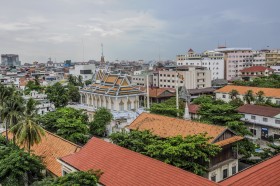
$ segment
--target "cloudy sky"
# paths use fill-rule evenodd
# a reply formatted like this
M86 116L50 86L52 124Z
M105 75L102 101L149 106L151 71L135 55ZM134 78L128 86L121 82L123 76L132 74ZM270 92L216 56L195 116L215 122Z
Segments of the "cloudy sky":
M175 59L176 54L184 54L188 48L193 48L196 52L201 52L207 49L214 49L217 45L226 42L228 47L251 47L255 49L259 49L267 47L274 48L280 48L280 0L274 0L201 0L84 0L1 0L0 13L0 53L19 53L21 62L31 62L35 61L46 62L49 57L59 62L69 59L73 61L87 61L91 59L100 60L102 42L104 46L104 53L106 60L136 60L140 59L149 60L167 59Z

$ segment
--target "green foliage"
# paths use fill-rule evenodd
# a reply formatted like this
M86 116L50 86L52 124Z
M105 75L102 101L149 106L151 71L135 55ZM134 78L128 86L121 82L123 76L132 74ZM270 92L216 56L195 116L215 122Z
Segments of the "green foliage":
M234 85L247 86L257 87L272 88L280 88L280 75L279 75L274 74L267 77L261 77L253 79L253 81L240 81L242 80L234 81L233 83Z
M45 179L42 181L37 182L32 185L35 186L97 186L98 181L101 174L102 174L101 171L94 171L90 170L85 172L79 171L67 174L65 176L57 178L51 178Z
M90 125L90 133L93 135L100 136L104 136L104 135L106 132L106 126L110 123L113 118L113 116L109 110L105 108L101 107L95 112L94 119L89 125Z
M239 98L238 98L231 100L229 103L230 105L236 108L240 107L240 106L244 105L244 102Z
M38 179L42 178L41 170L45 169L40 160L37 156L33 155L31 155L23 150L11 144L6 145L0 144L0 184L5 185L9 185L22 186L26 183L32 183L37 177Z
M124 132L111 134L110 138L114 143L118 145L140 153L164 162L194 173L196 174L203 175L206 171L211 157L213 157L222 149L215 144L211 144L207 141L211 138L206 138L206 134L202 134L190 136L187 136L183 138L181 136L166 138L162 139L153 135L148 131L132 131L129 133Z
M80 101L80 97L79 88L73 85L70 84L67 86L68 90L68 97L69 101L74 102L78 102Z
M177 113L179 113L179 116L182 117L184 113L185 104L184 104L183 100L179 100L179 110L176 109L176 99L177 98L173 97L161 103L155 103L151 105L150 112L153 113L167 116L176 117L177 117Z
M45 115L41 115L38 119L41 124L45 129L49 131L57 134L68 140L69 140L75 143L79 143L84 144L88 139L89 130L88 129L88 118L86 114L85 114L83 110L77 110L73 108L70 108L67 107L63 108L59 108L55 111L46 113Z
M89 85L92 84L92 80L86 80L85 83L85 85Z
M67 105L69 99L68 90L62 85L58 82L51 86L47 87L46 89L46 93L48 97L47 98L54 104L56 108L61 107L63 107Z
M200 105L200 104L205 103L212 103L214 101L212 97L213 96L206 95L202 95L204 96L199 96L198 98L194 99L192 103Z
M28 81L26 85L24 90L24 94L26 95L30 94L30 92L34 90L38 92L43 92L44 88L45 87L40 86L40 82L39 84L37 79L37 82L35 78L35 81L31 81L33 80Z
M273 144L273 143L269 143L267 144L269 148L266 148L262 150L264 151L256 154L256 155L260 157L261 157L262 160L264 160L271 157L276 155L280 153L280 146L276 145Z

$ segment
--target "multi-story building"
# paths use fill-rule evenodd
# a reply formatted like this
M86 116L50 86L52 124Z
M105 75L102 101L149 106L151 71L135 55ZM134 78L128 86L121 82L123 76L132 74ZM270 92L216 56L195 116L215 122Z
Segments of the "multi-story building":
M219 48L214 51L224 53L224 76L226 80L234 80L238 78L239 76L240 70L241 70L247 67L258 66L265 66L266 64L266 53L264 52L258 51L254 51L250 48Z
M75 64L74 68L69 69L69 74L76 76L76 77L81 76L82 76L83 80L86 81L84 80L89 80L93 78L93 74L95 73L95 66L94 64L82 63L80 64Z
M20 66L21 64L21 62L19 60L19 55L15 54L2 54L1 57L1 64L5 66Z
M277 108L265 106L247 104L238 108L238 112L242 114L243 114L243 118L240 120L245 121L245 123L248 128L251 132L253 136L254 137L258 139L267 140L270 138L276 139L280 139L280 108Z
M280 50L278 49L276 50L270 50L267 52L265 54L266 61L267 65L272 65L279 64L280 62Z
M201 66L205 67L209 70L211 71L211 78L212 80L217 79L224 79L224 54L219 52L211 51L205 51L205 52L201 54L196 54L191 48L186 55L177 55L176 59L177 61L177 65L179 66L192 65L197 66Z
M244 68L244 69L240 71L241 76L243 80L247 80L248 81L253 79L257 77L269 76L273 74L274 73L274 69L262 66L251 66L253 67Z
M131 78L131 84L136 85L143 86L147 86L147 81L150 87L151 86L153 82L153 76L152 72L143 71L142 70L140 74L138 73L135 74L137 75L132 75ZM147 80L148 77L148 82Z
M211 71L206 68L207 67L195 66L175 66L171 67L167 67L163 68L157 72L153 73L153 86L163 88L176 88L176 83L179 87L184 86L188 89L191 89L211 87ZM177 84L176 82L177 79Z

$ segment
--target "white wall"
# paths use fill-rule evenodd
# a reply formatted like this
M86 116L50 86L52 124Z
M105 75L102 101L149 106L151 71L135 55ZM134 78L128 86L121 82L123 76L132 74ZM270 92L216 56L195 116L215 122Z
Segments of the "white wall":
M211 177L215 175L216 175L216 182L218 182L222 180L223 180L223 171L224 169L228 169L228 177L232 175L232 167L236 166L236 174L238 171L238 160L236 159L228 163L208 173L208 179L211 180Z

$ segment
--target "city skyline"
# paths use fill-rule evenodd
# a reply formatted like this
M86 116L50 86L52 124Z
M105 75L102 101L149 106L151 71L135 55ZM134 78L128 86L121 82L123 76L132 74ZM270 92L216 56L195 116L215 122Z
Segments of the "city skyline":
M101 55L101 43L104 43L104 54L106 60L149 60L168 59L175 60L177 54L184 54L189 48L193 48L197 53L209 49L213 49L226 42L228 47L250 47L254 49L273 48L279 48L280 37L275 37L280 29L279 18L280 14L277 9L280 2L275 0L267 1L235 1L227 2L220 0L210 2L206 0L194 1L162 1L158 0L150 1L143 1L85 0L78 1L66 0L34 1L36 0L18 1L5 1L0 8L0 35L1 45L0 50L1 54L12 53L19 54L20 61L24 63L33 61L46 62L49 57L59 62L69 59L73 61L87 61L91 59L99 60Z

